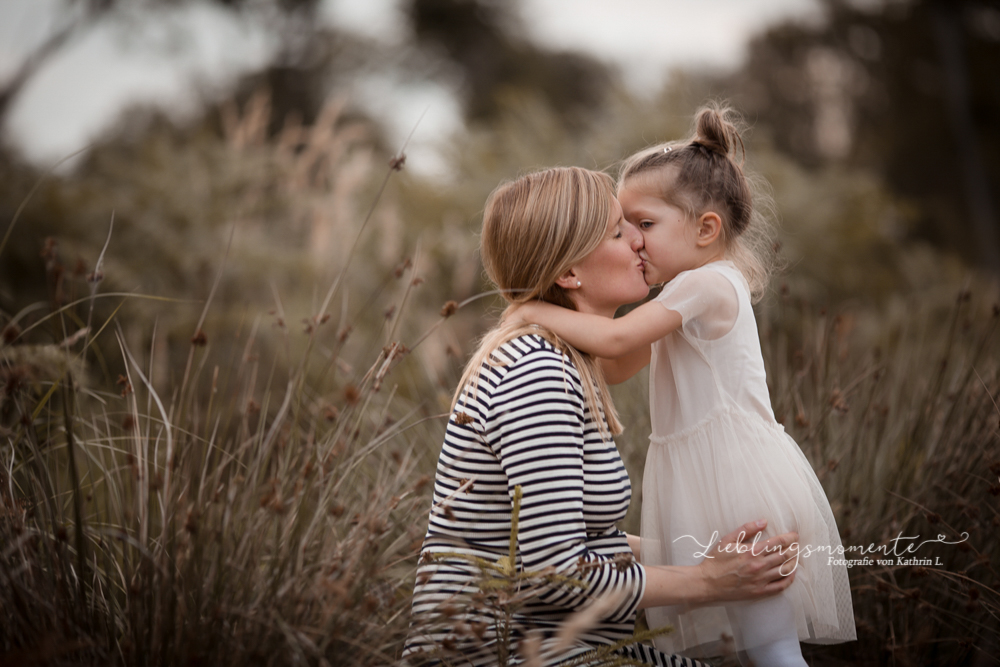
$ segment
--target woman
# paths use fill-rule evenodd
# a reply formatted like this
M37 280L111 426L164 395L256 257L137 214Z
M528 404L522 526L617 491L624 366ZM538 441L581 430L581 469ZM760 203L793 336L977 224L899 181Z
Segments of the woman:
M524 659L544 664L599 657L594 651L610 647L623 658L661 665L694 664L689 660L666 656L645 645L613 646L633 635L636 611L645 607L746 599L777 593L792 582L778 571L796 537L792 532L759 544L753 552L715 551L697 567L642 567L637 537L624 535L614 524L625 516L631 496L628 477L611 436L622 430L597 361L568 346L544 329L503 321L486 335L460 381L437 469L434 498L414 590L411 631L404 654L412 662L489 665ZM486 272L512 305L538 298L578 310L612 317L618 307L646 297L639 232L624 220L609 176L577 168L555 168L531 174L496 188L485 207L481 247ZM593 619L561 638L556 635L572 616L590 604L601 610ZM764 526L750 523L742 528L747 542Z

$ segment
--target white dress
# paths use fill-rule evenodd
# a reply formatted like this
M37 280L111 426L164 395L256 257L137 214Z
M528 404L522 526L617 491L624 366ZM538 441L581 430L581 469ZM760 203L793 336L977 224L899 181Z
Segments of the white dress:
M682 316L682 327L653 344L650 375L651 435L643 483L641 555L645 565L696 565L715 534L724 535L751 520L768 519L768 537L796 529L802 544L822 551L799 559L795 581L783 594L791 607L800 642L835 643L856 639L851 595L846 568L829 564L831 553L841 562L839 533L826 494L800 448L775 419L770 404L758 334L745 279L732 262L719 261L679 274L655 299ZM666 652L706 655L748 648L741 626L731 621L746 602L687 610L678 606L647 609L647 620L651 628L673 625L675 631L656 640L657 648Z

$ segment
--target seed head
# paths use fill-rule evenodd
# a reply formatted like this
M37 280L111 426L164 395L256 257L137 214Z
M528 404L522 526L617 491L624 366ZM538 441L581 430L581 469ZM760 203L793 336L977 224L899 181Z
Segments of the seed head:
M400 278L406 270L412 267L412 261L410 258L406 258L406 259L394 268L393 274L396 279Z
M197 524L198 514L193 508L188 510L184 527L190 534L195 535L197 534Z
M11 344L18 338L21 333L21 329L16 323L12 323L3 328L3 339L6 344Z
M330 451L331 456L338 457L345 451L346 447L346 442L342 439L338 439L336 443L333 446Z
M457 312L458 308L458 303L453 300L448 300L441 309L440 314L442 318L449 318Z
M195 334L191 339L191 344L197 347L204 347L207 343L207 336L203 330L199 328Z

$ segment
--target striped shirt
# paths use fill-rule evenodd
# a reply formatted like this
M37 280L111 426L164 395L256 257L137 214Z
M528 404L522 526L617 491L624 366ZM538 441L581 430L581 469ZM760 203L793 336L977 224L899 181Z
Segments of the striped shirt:
M494 665L506 657L512 665L520 660L523 639L534 636L545 664L552 664L632 636L637 606L645 588L645 569L632 559L625 535L615 525L626 513L631 497L631 486L617 447L589 411L577 369L550 342L537 335L524 335L497 348L492 363L483 366L474 394L466 387L450 419L438 463L433 501L413 595L411 629L404 653L412 663ZM567 646L556 649L558 628L576 612L609 593L614 601L595 625L590 624ZM624 657L662 665L692 665L692 661L661 655L650 647L634 645L621 651ZM509 569L513 500L517 486L522 491L513 568Z

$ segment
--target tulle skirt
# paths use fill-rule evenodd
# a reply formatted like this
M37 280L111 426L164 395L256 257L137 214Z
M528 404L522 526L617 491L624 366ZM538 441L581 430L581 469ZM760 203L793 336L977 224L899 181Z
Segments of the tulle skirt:
M839 534L828 500L812 468L798 446L781 426L738 408L718 408L696 426L671 436L651 438L643 482L641 558L646 565L695 565L702 561L714 534L722 536L748 522L763 518L768 520L767 537L796 529L801 544L813 553L798 560L794 583L782 593L791 607L799 640L814 643L837 643L856 639L853 609L846 567ZM745 609L747 602L689 609L677 606L646 609L649 628L671 625L675 630L656 639L657 648L668 653L686 652L700 657L747 649L747 634L736 619L756 616Z

